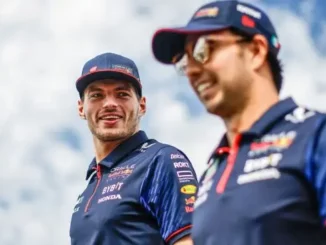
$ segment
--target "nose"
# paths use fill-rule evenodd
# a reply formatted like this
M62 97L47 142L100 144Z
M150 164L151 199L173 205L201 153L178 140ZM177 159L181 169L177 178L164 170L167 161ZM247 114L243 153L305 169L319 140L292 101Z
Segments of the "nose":
M116 108L118 105L116 98L112 95L106 95L103 101L103 107L106 108L110 109L111 108Z

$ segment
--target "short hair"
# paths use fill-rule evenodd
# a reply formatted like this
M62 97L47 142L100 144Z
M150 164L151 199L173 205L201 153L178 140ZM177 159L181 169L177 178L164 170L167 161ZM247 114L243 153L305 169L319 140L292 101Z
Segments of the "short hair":
M273 81L275 88L279 94L283 84L283 65L281 61L275 55L269 51L267 55L267 59L269 66L271 70ZM239 36L252 39L254 35L250 35L244 32L234 28L230 28L231 33L232 33Z

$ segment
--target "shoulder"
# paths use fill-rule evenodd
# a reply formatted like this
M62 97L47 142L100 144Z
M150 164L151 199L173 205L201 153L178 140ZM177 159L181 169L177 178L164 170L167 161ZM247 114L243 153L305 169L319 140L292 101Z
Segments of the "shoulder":
M170 159L180 159L187 158L186 154L179 148L173 145L165 143L163 143L155 139L150 139L144 143L139 147L138 151L142 152L153 153L156 155L163 156L167 157L168 156L172 158Z
M160 155L163 157L166 157L172 160L184 159L189 160L186 154L180 149L172 145L168 144L160 143L161 145L161 147L158 153Z
M321 120L325 120L326 118L326 114L321 112L317 110L312 109L306 106L300 106L302 105L298 106L291 111L285 115L284 120L291 123L296 124L307 123L310 121Z
M193 168L192 164L190 160L186 154L180 149L172 145L158 142L156 140L156 149L155 155L153 159L155 163L155 164L151 165L157 167L159 166L164 167L173 167L177 168L181 166L186 166L190 168Z

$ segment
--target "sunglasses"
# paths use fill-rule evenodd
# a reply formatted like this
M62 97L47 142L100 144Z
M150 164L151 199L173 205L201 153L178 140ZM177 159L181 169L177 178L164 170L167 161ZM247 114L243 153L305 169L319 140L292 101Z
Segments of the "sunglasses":
M228 45L239 43L246 43L252 41L252 37L244 37L236 39L214 39L210 36L202 36L197 39L194 45L192 50L191 57L197 62L202 65L206 64L209 60L213 52L222 48ZM172 61L179 75L185 75L187 67L189 62L188 53L182 52L184 53L180 53L173 57Z

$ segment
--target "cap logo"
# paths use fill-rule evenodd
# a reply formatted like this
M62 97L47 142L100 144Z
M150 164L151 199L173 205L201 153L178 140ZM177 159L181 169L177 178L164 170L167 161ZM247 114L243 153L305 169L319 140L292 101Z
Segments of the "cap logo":
M254 20L249 17L245 15L243 15L241 19L241 24L242 22L243 26L251 28L254 28L256 24Z
M201 9L197 12L196 13L194 17L194 18L211 17L216 17L218 15L219 11L218 7L213 7L209 8L205 8Z
M239 4L236 7L237 11L242 12L240 13L246 14L253 17L257 19L261 19L262 15L261 12L259 12L253 9L243 5Z
M132 70L131 68L120 65L113 65L112 68L117 71L120 71L126 73L132 74Z
M95 72L97 70L97 66L93 66L95 67L90 68L89 72Z

